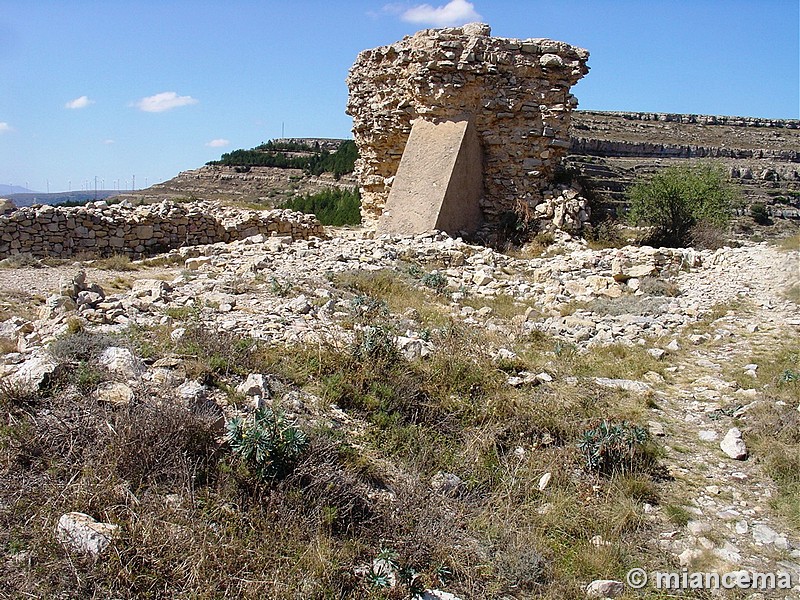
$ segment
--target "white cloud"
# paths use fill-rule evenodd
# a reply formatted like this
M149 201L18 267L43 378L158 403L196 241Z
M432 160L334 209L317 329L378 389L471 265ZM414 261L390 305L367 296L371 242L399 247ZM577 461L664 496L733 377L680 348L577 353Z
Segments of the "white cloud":
M230 144L229 140L222 138L217 138L206 143L205 146L215 148L224 147Z
M189 96L178 96L176 92L164 92L143 98L136 102L134 106L145 112L162 112L180 107L198 103L198 100Z
M6 122L0 122L0 134L13 131L13 128Z
M86 107L95 102L89 99L87 95L83 95L66 103L64 108L71 109L81 109Z
M434 7L429 4L424 4L413 7L402 13L401 18L406 22L432 25L437 27L462 25L469 22L482 21L482 16L475 11L473 3L463 0L452 0L443 6Z
M111 139L106 139L101 142L105 145L113 145L115 142L115 140Z

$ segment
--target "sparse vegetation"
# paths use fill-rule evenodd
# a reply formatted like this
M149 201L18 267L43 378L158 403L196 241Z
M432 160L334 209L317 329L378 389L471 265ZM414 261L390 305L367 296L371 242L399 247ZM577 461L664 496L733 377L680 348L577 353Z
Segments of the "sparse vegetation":
M616 473L633 473L650 467L654 461L652 455L646 448L649 436L644 428L623 421L619 423L610 423L604 420L597 427L585 431L580 443L580 448L585 458L585 468L590 471L597 472L604 475L610 475Z
M285 203L282 207L293 210L316 215L321 224L331 226L354 225L360 224L361 220L360 209L360 195L357 189L351 190L345 190L338 188L329 188L320 192L297 197Z
M236 417L227 423L226 440L235 455L239 457L246 468L251 470L261 481L270 481L287 475L308 445L308 438L302 430L287 421L285 415L268 407L256 409L249 417Z
M122 254L114 254L108 257L94 261L92 266L101 269L115 271L131 271L138 270L139 266L132 263L130 256Z
M336 151L332 154L318 146L312 146L270 141L251 150L245 150L241 149L226 153L218 161L210 161L207 165L217 165L234 166L241 172L247 172L251 166L261 166L302 169L309 174L318 175L324 172L331 172L338 180L343 174L351 173L354 169L354 163L358 156L357 147L351 139L342 142Z
M750 215L754 222L760 225L765 226L772 224L770 217L765 204L763 203L753 203L750 207Z
M647 179L635 182L628 191L630 206L628 217L632 224L652 226L652 232L648 241L654 245L685 246L691 244L693 228L698 227L719 229L726 226L730 219L731 206L737 199L737 190L727 179L721 168L711 164L702 164L691 167L671 167L658 172Z

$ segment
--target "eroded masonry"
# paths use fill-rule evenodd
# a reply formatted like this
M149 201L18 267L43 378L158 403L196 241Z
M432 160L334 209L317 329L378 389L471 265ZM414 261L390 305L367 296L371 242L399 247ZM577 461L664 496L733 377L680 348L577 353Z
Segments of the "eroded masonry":
M569 146L570 112L578 105L569 88L587 73L588 51L550 39L514 39L491 37L489 25L472 24L457 28L423 30L396 43L361 52L346 79L350 90L347 111L354 119L353 133L361 155L356 167L362 195L362 215L365 224L388 231L409 232L433 227L451 232L475 230L481 220L497 224L508 212L528 209L533 213L545 202L555 169ZM435 206L433 211L423 206L423 200ZM438 181L430 175L435 171L442 175Z

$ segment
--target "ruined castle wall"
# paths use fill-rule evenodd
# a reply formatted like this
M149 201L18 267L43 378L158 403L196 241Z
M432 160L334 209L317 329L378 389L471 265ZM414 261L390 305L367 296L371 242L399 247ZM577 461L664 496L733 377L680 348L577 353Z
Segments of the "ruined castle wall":
M165 201L157 204L133 206L123 204L107 206L105 202L97 202L78 207L39 206L21 208L0 218L0 259L15 254L31 254L37 257L70 257L84 252L103 256L122 254L137 258L185 246L229 242L258 234L291 236L294 240L323 235L323 228L314 216L287 210L258 211L231 209L212 202L180 203Z
M353 133L361 155L355 169L361 186L363 222L368 226L375 224L383 209L415 118L424 118L433 121L471 119L479 136L484 156L484 190L481 207L487 220L492 221L522 201L532 208L542 201L541 191L548 186L555 167L570 145L569 130L571 112L578 103L568 90L587 72L588 51L561 42L545 39L512 39L491 37L488 25L472 24L459 28L423 30L394 44L361 52L350 71L347 81L350 90L347 111L353 118Z

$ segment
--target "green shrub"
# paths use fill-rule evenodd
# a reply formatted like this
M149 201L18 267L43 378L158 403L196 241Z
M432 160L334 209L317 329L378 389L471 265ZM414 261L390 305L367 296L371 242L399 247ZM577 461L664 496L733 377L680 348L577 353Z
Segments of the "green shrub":
M647 430L639 426L630 424L625 421L618 423L610 423L604 419L596 428L585 431L579 446L584 454L586 469L606 475L639 471L650 464L651 458L645 447L650 438Z
M767 225L771 224L771 220L765 204L761 203L755 203L750 206L750 216L757 224L762 225Z
M227 424L226 440L235 454L263 481L271 480L284 476L290 472L296 460L302 455L308 444L308 438L301 429L288 422L283 414L266 407L258 409L251 415L246 418L237 417L230 420Z
M354 141L350 140L344 140L333 154L324 149L320 149L318 144L311 146L306 144L270 141L250 150L239 149L222 155L220 160L207 162L208 165L215 165L234 166L236 171L242 173L249 172L252 166L300 169L311 175L319 175L324 172L331 172L337 180L343 175L353 172L355 161L358 157L358 151Z
M646 225L654 227L649 242L671 246L686 246L691 240L690 235L694 227L699 224L720 229L729 223L732 203L737 199L738 192L725 176L721 168L715 165L704 164L695 166L666 168L645 180L639 180L632 185L627 194L630 205L628 217L633 225Z
M357 189L349 190L334 188L329 188L320 192L296 197L286 203L281 207L315 215L322 224L331 226L354 225L360 224L361 220L360 209L360 195Z

